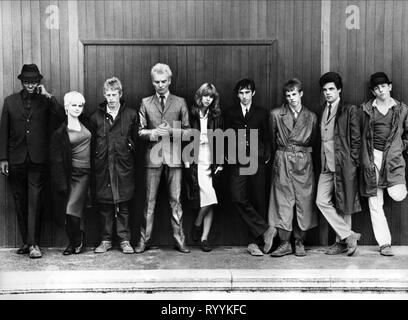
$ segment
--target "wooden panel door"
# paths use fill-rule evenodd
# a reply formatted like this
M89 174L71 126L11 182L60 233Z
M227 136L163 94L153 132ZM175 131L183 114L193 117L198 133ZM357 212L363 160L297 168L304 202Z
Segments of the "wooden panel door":
M182 41L171 43L162 43L155 41L141 43L129 41L123 42L106 42L97 41L85 43L85 87L86 109L90 112L94 111L99 103L103 101L102 89L105 79L116 75L122 82L125 102L133 108L138 109L142 98L155 93L151 83L150 70L156 62L168 63L173 73L170 89L172 93L185 98L191 107L195 92L203 82L212 82L220 92L222 110L237 102L233 90L237 81L243 78L252 78L256 84L255 102L265 108L271 109L270 97L272 68L270 61L275 49L274 42L238 41L221 42L201 41L194 42ZM248 236L246 227L231 207L229 200L228 178L226 179L210 237L211 243L226 245L245 245ZM169 245L173 244L170 222L170 210L164 185L161 185L156 209L153 236L153 242L162 245ZM132 242L137 242L139 235L139 228L144 202L143 160L142 155L137 161L136 193L132 205ZM97 242L98 233L94 230L99 220L94 209L88 216L87 227L90 242ZM195 213L184 210L184 228L188 242L190 242L190 230Z

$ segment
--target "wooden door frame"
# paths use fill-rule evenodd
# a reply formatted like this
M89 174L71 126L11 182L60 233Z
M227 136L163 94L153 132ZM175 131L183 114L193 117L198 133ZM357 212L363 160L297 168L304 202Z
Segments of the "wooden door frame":
M82 52L79 55L79 67L81 68L80 73L81 77L79 80L79 90L85 93L85 89L84 85L86 68L85 63L85 50L87 46L96 46L100 45L113 46L165 46L169 47L174 46L251 46L267 46L267 82L266 87L268 88L266 94L267 101L270 101L271 97L271 84L272 66L273 48L278 39L274 39L240 40L204 39L206 40L190 39L159 39L155 40L137 39L82 39L77 42L79 42L78 49Z

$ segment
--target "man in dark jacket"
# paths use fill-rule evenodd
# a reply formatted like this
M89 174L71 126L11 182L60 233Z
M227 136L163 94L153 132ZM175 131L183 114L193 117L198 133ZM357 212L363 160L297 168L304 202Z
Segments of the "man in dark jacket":
M46 164L48 160L48 142L50 119L51 114L56 117L57 122L62 122L65 117L64 109L40 82L43 77L35 64L25 64L18 78L22 81L23 90L7 97L4 102L0 127L0 168L2 173L9 176L9 180L15 204L16 213L23 244L17 251L18 254L29 254L30 258L40 258L42 254L38 246L40 231L40 200L44 185L45 179Z
M231 164L230 173L230 183L231 199L236 210L248 227L251 237L247 250L252 256L261 256L265 253L269 252L273 244L273 239L276 234L276 229L268 224L266 214L265 191L265 163L270 160L270 153L271 143L268 125L268 113L266 109L252 104L252 99L255 94L255 84L253 80L249 79L242 79L236 85L234 90L239 99L240 103L233 106L227 110L224 115L225 130L229 131L233 130L236 148L236 162L228 153L228 163ZM250 156L249 166L239 161L242 157L242 153ZM254 173L250 172L253 165L251 162L256 162L257 169ZM258 144L254 144L251 137L254 133ZM263 252L258 248L263 242ZM244 137L240 139L242 131L244 133ZM233 141L228 141L229 145Z
M319 83L326 101L321 108L322 112L320 122L321 144L321 171L318 184L316 204L336 234L336 242L327 250L326 254L333 255L346 252L349 257L356 251L357 243L361 235L352 231L351 226L352 220L350 215L361 210L358 192L358 181L357 170L359 166L360 136L359 122L357 115L357 107L343 101L340 96L342 89L342 80L339 74L329 71L320 78ZM335 199L335 205L332 200L333 195Z
M405 161L402 153L408 149L408 109L406 105L391 97L392 84L385 73L378 72L370 76L370 88L375 98L363 104L360 110L361 131L362 135L361 156L361 195L368 198L371 220L375 238L380 248L380 254L387 256L392 256L390 232L383 208L383 194L385 188L393 201L402 201L407 195L405 175Z
M104 82L104 96L106 101L100 105L90 119L95 148L94 149L94 164L96 199L99 205L99 212L101 217L102 231L102 240L99 246L95 249L95 253L104 253L112 248L112 236L114 219L116 219L116 230L120 243L120 247L123 253L135 253L130 243L129 212L128 204L133 196L135 183L134 150L137 137L137 111L127 107L122 99L122 86L119 78L113 77Z

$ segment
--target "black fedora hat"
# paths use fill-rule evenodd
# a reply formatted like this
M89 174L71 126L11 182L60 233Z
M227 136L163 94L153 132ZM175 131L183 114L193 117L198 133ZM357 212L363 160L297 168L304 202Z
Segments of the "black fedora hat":
M20 76L19 74L17 78L23 81L36 81L34 82L40 81L43 77L40 73L38 68L36 64L24 64L22 68Z
M383 84L390 84L392 83L389 79L387 75L383 72L376 72L370 76L370 89L374 90L373 89L378 85Z

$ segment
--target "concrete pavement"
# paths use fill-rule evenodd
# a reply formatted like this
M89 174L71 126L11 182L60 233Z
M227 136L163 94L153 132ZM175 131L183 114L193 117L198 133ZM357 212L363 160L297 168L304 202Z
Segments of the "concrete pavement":
M246 247L218 247L209 253L204 253L198 248L192 248L191 254L182 254L171 248L159 248L140 254L125 255L116 249L104 254L95 255L90 247L81 255L62 256L63 248L53 248L43 249L43 258L34 260L14 253L15 249L0 249L0 299L29 299L42 296L98 296L105 294L105 297L119 294L127 298L145 294L156 295L168 295L173 298L182 295L184 299L194 299L194 295L198 296L207 293L213 299L217 295L229 300L228 295L238 296L253 292L265 298L310 295L318 294L338 298L343 295L356 297L375 294L386 295L404 299L408 299L408 246L394 246L395 257L384 257L379 254L377 247L359 246L356 256L348 257L344 255L334 256L325 256L323 247L309 248L307 257L298 257L291 255L280 258L273 258L268 255L261 257L253 257L246 253Z

